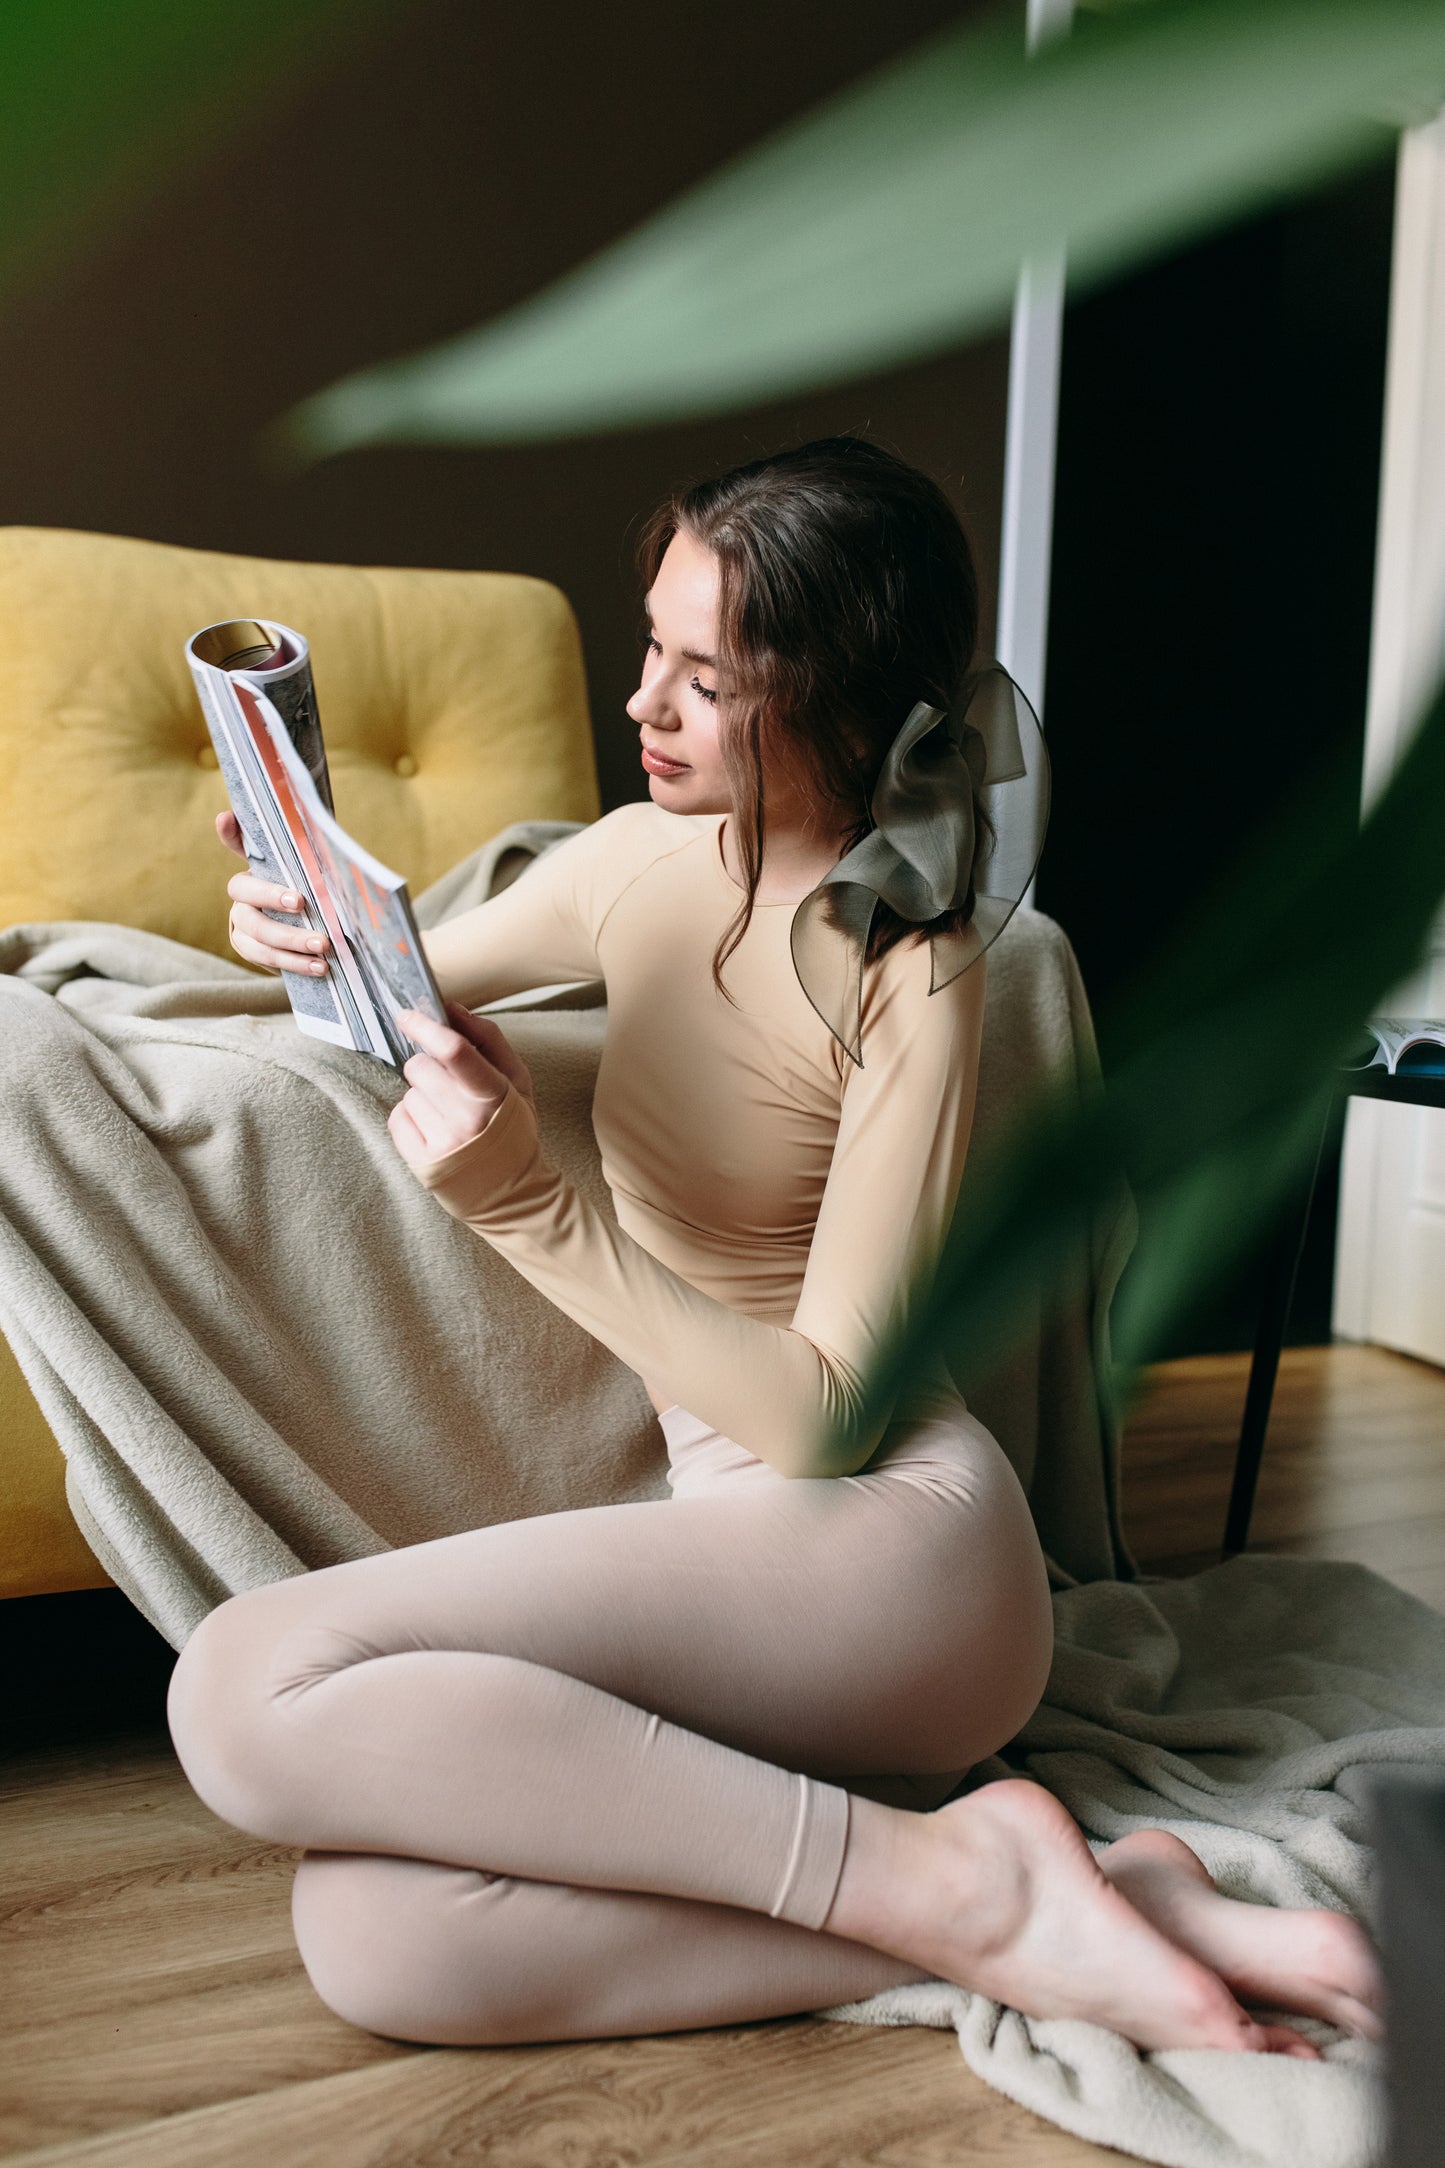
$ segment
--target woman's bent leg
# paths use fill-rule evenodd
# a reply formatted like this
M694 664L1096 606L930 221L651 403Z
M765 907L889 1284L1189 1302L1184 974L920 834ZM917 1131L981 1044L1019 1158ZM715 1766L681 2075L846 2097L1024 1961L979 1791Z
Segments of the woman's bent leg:
M1026 1508L1001 1460L982 1463L977 1496L946 1499L884 1479L781 1485L741 1496L593 1510L485 1530L280 1584L224 1606L199 1631L178 1666L171 1707L179 1751L202 1797L241 1826L325 1852L406 1855L533 1882L645 1891L767 1913L812 1928L824 1922L841 1869L848 1799L830 1779L900 1771L959 1771L998 1746L1032 1709L1047 1665L1048 1601ZM810 1980L785 1990L802 2007L835 1991ZM673 2024L700 2005L683 1994Z
M297 1869L292 1917L302 1958L320 1997L339 2015L373 2032L435 2044L488 2045L621 2036L746 2022L816 2009L926 1977L920 1970L866 1946L730 1907L659 1896L513 1880L418 1860L308 1852Z
M867 1773L960 1771L997 1748L1034 1706L1047 1664L1048 1607L1041 1566L1004 1540L993 1515L907 1487L823 1482L785 1484L745 1496L609 1507L504 1525L327 1570L235 1598L203 1623L177 1665L170 1706L178 1751L197 1789L221 1815L260 1834L313 1849L412 1855L528 1879L645 1890L742 1906L818 1927L832 1901L846 1836L847 1800L836 1780Z

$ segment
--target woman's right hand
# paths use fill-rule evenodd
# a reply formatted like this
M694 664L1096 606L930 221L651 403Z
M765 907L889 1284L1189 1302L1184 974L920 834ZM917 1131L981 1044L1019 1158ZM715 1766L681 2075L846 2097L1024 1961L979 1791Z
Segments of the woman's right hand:
M234 875L227 886L232 902L229 925L231 945L244 962L272 971L304 972L318 976L326 973L330 941L304 924L289 927L263 915L267 909L298 915L305 907L299 894L260 880L248 871ZM246 855L240 827L234 813L227 810L216 817L216 830L221 842L244 862Z

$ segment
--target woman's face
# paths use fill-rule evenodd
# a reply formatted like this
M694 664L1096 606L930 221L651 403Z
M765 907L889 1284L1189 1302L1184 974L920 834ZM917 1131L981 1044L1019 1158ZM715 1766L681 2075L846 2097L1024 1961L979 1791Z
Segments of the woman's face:
M679 814L730 812L732 802L719 747L717 652L718 566L712 552L681 530L669 544L645 604L650 629L639 688L627 704L627 712L639 726L643 764L654 803Z

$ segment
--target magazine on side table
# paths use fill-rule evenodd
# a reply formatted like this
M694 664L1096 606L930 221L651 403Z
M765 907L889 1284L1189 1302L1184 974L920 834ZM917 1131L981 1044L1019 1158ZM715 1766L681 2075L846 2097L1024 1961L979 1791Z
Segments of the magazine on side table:
M331 943L330 969L324 978L299 971L282 974L300 1030L400 1067L415 1049L395 1019L408 1007L445 1023L445 1008L421 943L405 881L362 849L337 823L306 640L284 624L259 619L226 621L200 629L187 643L187 656L221 772L254 875L303 896L301 914L267 913L279 922L326 933Z
M1353 1058L1342 1066L1363 1071L1380 1065L1389 1076L1419 1074L1445 1077L1445 1021L1428 1019L1381 1018L1371 1019L1365 1028L1368 1035Z

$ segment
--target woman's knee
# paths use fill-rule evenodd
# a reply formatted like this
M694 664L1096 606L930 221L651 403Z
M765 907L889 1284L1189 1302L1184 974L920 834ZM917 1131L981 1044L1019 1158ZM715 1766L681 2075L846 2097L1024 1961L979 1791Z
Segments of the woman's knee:
M276 1841L300 1841L287 1826L290 1767L298 1746L277 1705L278 1678L285 1672L276 1659L291 1627L285 1604L276 1601L289 1583L232 1597L209 1614L194 1632L177 1660L168 1695L168 1720L177 1755L193 1788L214 1813L233 1825Z
M986 1758L1006 1745L1030 1719L1043 1696L1050 1671L1053 1646L1052 1607L1044 1571L1022 1572L1013 1580L979 1574L970 1588L941 1589L926 1621L919 1624L909 1664L901 1664L897 1719L913 1726L911 1770L943 1771Z

